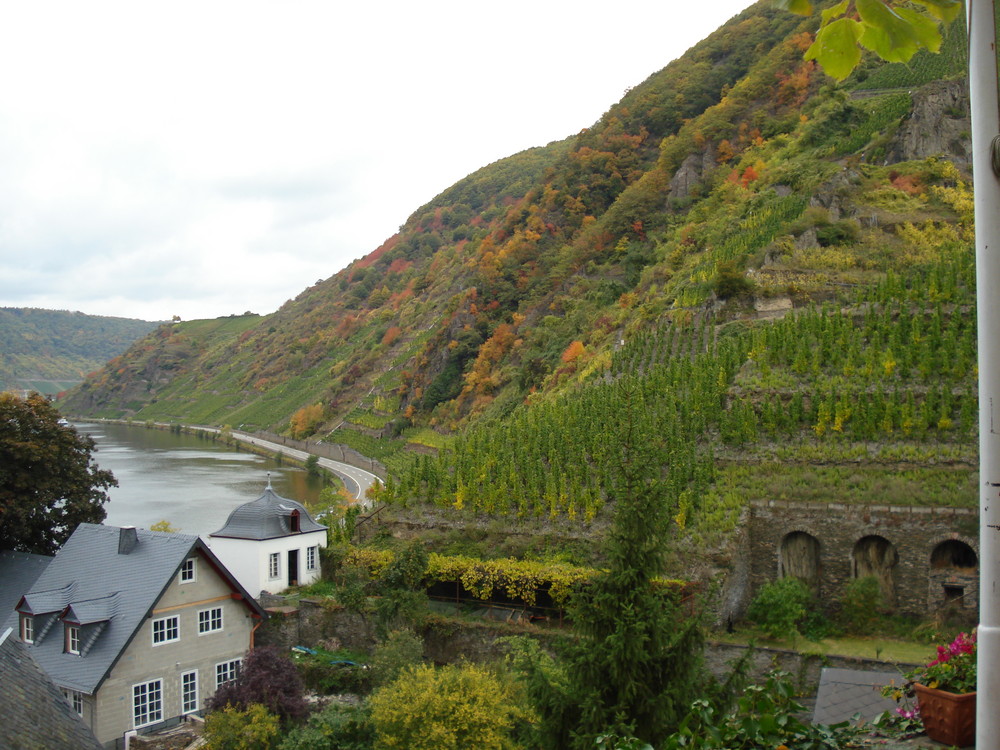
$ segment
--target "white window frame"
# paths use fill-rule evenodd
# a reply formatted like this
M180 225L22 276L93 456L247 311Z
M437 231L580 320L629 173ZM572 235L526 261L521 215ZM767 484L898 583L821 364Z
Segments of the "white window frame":
M65 648L66 652L75 655L80 655L81 641L80 626L67 624L65 632Z
M198 690L198 670L192 670L181 674L180 678L181 690L181 715L197 712L199 707Z
M281 552L274 552L269 554L268 565L269 580L274 580L280 578L281 571L280 573Z
M157 646L179 641L180 639L180 623L178 615L173 615L152 620L151 631L152 645Z
M34 644L34 624L32 615L21 614L21 640L25 643L30 644Z
M197 560L193 556L184 560L181 566L179 573L178 580L180 584L192 583L197 581Z
M133 727L137 729L163 721L163 682L160 678L141 683L133 684L133 704L132 708L133 718Z
M318 545L307 547L306 552L306 567L307 571L315 571L318 567Z
M223 609L222 606L198 611L198 635L203 635L222 631L224 626L223 617Z
M83 696L81 692L72 689L62 688L62 693L76 714L82 717L83 715Z
M215 682L216 690L224 684L234 681L238 676L240 672L242 659L238 658L216 664L215 669Z

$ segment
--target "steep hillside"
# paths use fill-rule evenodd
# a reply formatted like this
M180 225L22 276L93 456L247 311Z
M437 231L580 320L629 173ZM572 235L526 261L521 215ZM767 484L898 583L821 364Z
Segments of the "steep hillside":
M295 409L322 403L326 425L336 425L373 386L387 394L405 385L398 411L433 415L437 423L458 426L504 391L513 402L557 368L561 352L589 322L580 316L553 326L550 305L576 285L591 257L603 261L621 240L634 245L612 264L594 311L634 286L641 268L654 260L651 233L662 221L661 140L735 87L766 51L788 46L784 39L801 20L763 5L748 11L635 89L593 126L565 141L521 153L477 171L413 214L393 238L337 275L312 287L230 343L225 351L191 360L187 366L157 374L154 389L144 355L135 367L129 355L113 366L117 376L99 375L68 401L67 408L85 413L120 414L286 428ZM487 340L514 328L530 335L524 355L496 351L500 339L485 348L509 368L461 399L465 376ZM170 326L177 335L191 336L188 324ZM640 214L651 213L648 227L639 227ZM617 200L642 180L643 188ZM789 47L785 57L799 54Z
M131 319L86 315L82 313L24 308L0 308L0 390L35 390L48 394L58 393L82 382L85 376L103 366L109 359L122 353L135 341L160 324Z
M393 475L379 499L451 523L493 524L498 534L525 523L571 537L602 523L617 491L615 465L636 441L653 451L651 475L662 481L682 539L677 564L725 564L721 546L748 500L769 498L966 505L975 504L975 327L965 86L958 76L964 59L964 29L953 26L941 56L921 55L907 67L868 60L850 80L836 87L801 56L811 39L810 23L761 3L745 12L629 93L595 124L572 138L511 157L475 172L414 213L394 238L344 271L306 290L270 317L167 325L76 390L64 406L70 412L270 428L345 443L386 463Z

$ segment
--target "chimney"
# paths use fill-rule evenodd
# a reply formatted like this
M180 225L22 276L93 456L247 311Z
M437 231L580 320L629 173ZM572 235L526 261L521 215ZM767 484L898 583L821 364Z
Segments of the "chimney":
M135 547L138 544L136 527L132 526L124 526L120 528L118 554L125 555L129 554Z

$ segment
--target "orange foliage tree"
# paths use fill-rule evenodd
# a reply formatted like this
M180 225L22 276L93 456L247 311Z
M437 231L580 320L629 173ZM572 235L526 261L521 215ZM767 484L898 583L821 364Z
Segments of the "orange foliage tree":
M584 344L578 340L573 340L561 356L561 359L563 363L569 364L576 361L585 351Z
M298 439L305 437L314 433L316 429L321 423L324 417L324 407L320 402L312 405L301 408L295 412L290 421L290 428L292 437Z

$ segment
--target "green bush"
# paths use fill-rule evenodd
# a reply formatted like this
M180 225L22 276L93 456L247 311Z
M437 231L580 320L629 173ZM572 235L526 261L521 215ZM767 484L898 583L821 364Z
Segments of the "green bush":
M403 671L422 662L423 657L424 645L422 638L407 630L392 631L385 640L376 646L372 657L373 681L376 687L385 685L397 679Z
M800 625L806 617L812 603L812 598L807 586L800 580L793 577L787 577L763 585L754 598L747 612L747 618L760 627L773 638L789 638L794 639L801 634Z
M228 704L224 709L209 712L206 717L204 732L206 750L268 750L275 746L280 730L280 721L278 716L271 713L261 704L250 704L243 710Z
M884 599L878 579L873 575L852 579L847 585L840 601L839 620L845 631L852 634L866 634L879 630L885 607Z
M374 746L374 730L370 720L370 712L366 706L350 706L333 703L310 717L306 725L294 729L286 735L278 750L329 750L334 747L340 750L368 750Z

